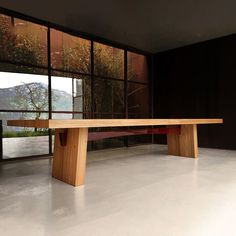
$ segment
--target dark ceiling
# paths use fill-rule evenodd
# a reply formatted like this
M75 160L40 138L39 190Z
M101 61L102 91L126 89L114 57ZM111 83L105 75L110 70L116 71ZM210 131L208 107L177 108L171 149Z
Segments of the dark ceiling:
M26 0L17 0L13 1L7 0L0 0L0 6L40 19L44 20L87 33L136 48L145 51L154 53L211 39L231 34L236 33L236 0L137 0L66 0L42 0L38 1Z

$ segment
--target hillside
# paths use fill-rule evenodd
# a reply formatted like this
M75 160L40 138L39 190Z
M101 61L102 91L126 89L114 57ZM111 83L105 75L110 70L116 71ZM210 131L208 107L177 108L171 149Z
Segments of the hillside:
M16 94L16 91L21 91L23 98L28 96L27 95L28 91L26 87L28 85L33 85L38 88L42 90L47 89L47 85L42 83L28 83L30 84L25 84L8 88L0 88L0 109L13 110L25 109L27 107L26 106L19 104L18 100L19 100ZM52 105L55 110L60 110L71 111L72 109L72 96L69 94L67 92L55 89L52 89L53 103ZM39 98L44 99L48 99L42 96L39 96Z

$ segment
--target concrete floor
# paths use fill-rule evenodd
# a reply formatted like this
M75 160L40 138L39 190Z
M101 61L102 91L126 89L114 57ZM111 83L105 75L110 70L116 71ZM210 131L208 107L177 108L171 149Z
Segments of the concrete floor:
M236 151L231 151L211 149L200 149L200 155L198 160L166 155L166 146L148 145L137 147L90 152L89 151L85 186L75 188L51 178L50 161L46 160L27 161L5 164L0 167L0 234L4 236L22 235L27 236L63 236L170 236L236 236Z
M49 137L47 136L37 136L35 137L27 137L7 138L3 138L3 159L7 159L14 158L31 156L38 155L44 155L49 153ZM54 147L54 135L52 135L52 150Z
M30 156L37 155L44 155L49 153L49 137L47 136L37 136L35 137L27 137L7 138L3 138L3 159L15 158L20 157Z

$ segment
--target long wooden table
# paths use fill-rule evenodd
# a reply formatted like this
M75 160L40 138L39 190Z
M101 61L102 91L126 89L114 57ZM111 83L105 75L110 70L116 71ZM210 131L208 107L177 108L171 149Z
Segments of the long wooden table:
M109 127L117 127L150 126L166 126L166 131L161 133L167 133L168 154L172 155L197 158L198 154L197 125L202 124L218 124L223 123L223 119L90 119L52 120L10 120L6 123L10 126L42 128L56 129L53 161L52 170L52 176L66 183L76 186L83 185L85 176L86 166L87 147L88 137L88 128ZM174 128L179 128L179 132L172 132Z

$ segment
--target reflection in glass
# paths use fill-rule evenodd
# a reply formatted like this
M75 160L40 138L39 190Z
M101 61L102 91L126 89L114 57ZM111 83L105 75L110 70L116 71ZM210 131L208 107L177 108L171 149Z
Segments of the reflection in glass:
M19 64L15 65L13 64L0 62L0 71L3 72L9 72L18 73L31 74L42 75L46 75L48 74L48 70L35 67L24 66Z
M141 118L142 114L149 114L149 89L148 85L139 84L130 82L128 84L128 108L129 118L132 114L136 114L138 117L135 118Z
M47 66L47 27L46 27L26 21L11 17L0 14L0 59L15 62L22 63L26 63L32 65Z
M90 41L79 37L73 36L63 32L52 29L51 32L51 56L52 68L57 69L65 70L66 71L86 73L90 73Z
M115 138L109 138L101 140L95 141L93 141L93 150L97 150L109 148L114 148L123 147L124 145L124 137L119 137ZM106 131L108 131L107 129Z
M124 85L123 81L114 80L102 79L95 78L94 81L94 111L97 113L108 113L112 114L116 113L123 114L124 112Z
M151 114L149 112L149 89L148 85L139 84L130 82L128 84L128 117L131 118L139 119L144 118L151 118ZM147 143L151 143L151 135L139 135L135 136L132 136L128 137L128 145L134 145ZM147 128L145 127L132 127L132 129Z
M113 148L120 147L124 146L124 137L117 137L115 138L108 138L95 141L92 141L92 150L98 150L108 148ZM122 115L107 114L97 113L99 114L95 114L95 119L105 119L120 118L124 118L124 116ZM98 132L113 131L117 131L125 129L122 127L115 127L109 128L111 127L107 127L105 128L95 128L91 129L91 132Z
M124 50L98 43L94 43L94 74L99 76L108 77L119 79L124 79Z
M134 135L136 136L132 136L128 137L128 145L130 145L130 146L139 144L139 145L141 144L152 143L152 135Z
M128 80L132 81L143 82L148 83L148 70L147 57L143 55L134 53L132 52L128 52Z
M47 27L0 14L0 111L0 117L4 124L4 158L9 158L21 156L44 154L48 153L48 131L43 129L37 129L6 127L6 119L47 119L49 106L48 101L48 71L51 70L51 85L52 119L72 119L101 118L105 119L126 118L125 114L124 61L124 50L94 42L94 75L90 79L91 69L91 41L62 32L54 29L50 29L51 65L48 65ZM127 57L128 81L127 94L129 118L149 118L149 111L148 65L146 56L128 52ZM119 137L93 142L93 149L117 147L123 146L125 138ZM143 142L144 136L140 137L128 137L129 144ZM97 129L97 131L110 130L111 129ZM142 84L132 83L136 81ZM113 128L117 130L123 128Z

